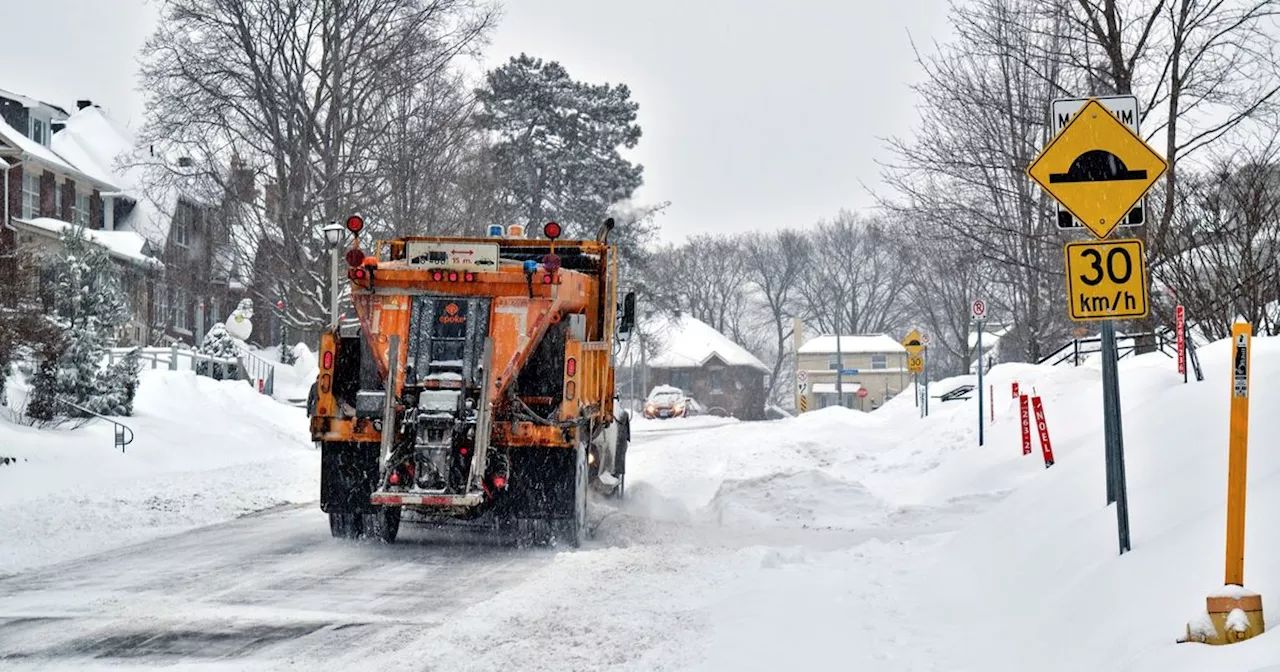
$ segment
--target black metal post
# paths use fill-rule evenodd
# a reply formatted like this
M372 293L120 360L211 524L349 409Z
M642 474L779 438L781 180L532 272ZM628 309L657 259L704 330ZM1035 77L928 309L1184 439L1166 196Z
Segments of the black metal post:
M1104 414L1104 426L1108 489L1108 504L1115 502L1117 507L1117 525L1119 548L1121 554L1131 549L1123 450L1123 437L1118 380L1118 365L1114 323L1106 320L1102 325L1102 342Z

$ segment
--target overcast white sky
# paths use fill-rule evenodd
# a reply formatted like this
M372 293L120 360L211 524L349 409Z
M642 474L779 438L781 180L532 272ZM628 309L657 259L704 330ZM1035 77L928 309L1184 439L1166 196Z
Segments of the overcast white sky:
M946 34L946 0L509 0L486 55L490 68L521 52L561 62L577 80L629 84L638 103L644 136L632 157L645 165L645 185L636 197L640 202L672 201L661 221L665 237L675 240L696 232L725 232L809 224L844 207L858 210L872 203L863 185L878 186L877 157L883 157L881 137L907 133L916 119L909 84L918 77L907 34L923 45ZM137 52L153 26L157 0L0 0L0 24L9 28L0 69L0 87L73 108L76 99L90 98L133 127L142 123L142 100L135 88Z

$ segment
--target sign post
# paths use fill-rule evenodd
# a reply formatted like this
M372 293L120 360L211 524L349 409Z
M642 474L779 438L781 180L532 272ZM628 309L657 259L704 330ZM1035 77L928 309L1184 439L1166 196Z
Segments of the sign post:
M984 299L975 299L971 305L971 321L977 325L977 338L976 343L978 374L977 382L978 402L978 446L984 446L984 397L983 392L984 358L982 344L982 338L987 310L987 305Z
M802 369L798 369L796 373L797 393L797 409L802 413L807 410L807 401L806 397L808 382L807 370Z
M1095 97L1084 101L1028 167L1025 173L1099 240L1067 243L1066 250L1069 316L1075 321L1101 321L1101 342L1105 447L1107 467L1108 503L1116 502L1119 553L1131 551L1117 367L1114 319L1143 318L1150 312L1145 254L1140 240L1106 240L1120 224L1134 223L1133 210L1167 169L1167 162L1138 136L1136 100L1127 126L1124 110L1119 110L1120 117ZM1056 101L1052 110L1055 123L1078 101Z
M1232 358L1232 393L1230 407L1230 424L1227 511L1226 560L1225 585L1243 586L1243 556L1244 550L1249 400L1249 386L1251 338L1251 326L1247 323L1235 323L1232 330L1233 351Z
M1266 631L1261 596L1244 588L1244 551L1247 468L1247 453L1252 329L1250 323L1238 322L1232 326L1232 363L1230 410L1226 534L1225 591L1206 597L1206 608L1213 631L1187 626L1187 641L1197 641L1215 645L1236 643L1253 637Z
M929 415L929 403L930 399L929 395L930 379L930 358L928 354L928 348L930 344L930 336L926 333L922 335L921 340L925 347L923 354L924 358L924 413L926 417Z

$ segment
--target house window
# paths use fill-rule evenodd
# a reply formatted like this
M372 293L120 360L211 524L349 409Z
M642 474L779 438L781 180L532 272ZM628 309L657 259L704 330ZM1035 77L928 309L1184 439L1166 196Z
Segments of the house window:
M63 205L63 189L55 183L54 193L55 197L55 206L54 213L55 217L60 219L62 217Z
M836 355L833 354L828 356L828 370L838 370L840 367L840 358Z
M676 369L671 372L670 384L675 387L687 392L691 391L692 385L692 372L687 369Z
M168 292L166 287L162 286L156 286L154 292L153 319L156 327L165 327L169 316L168 309Z
M73 210L73 224L86 228L88 228L90 223L90 195L77 193Z
M887 369L887 355L883 354L873 354L871 357L871 369Z
M187 291L181 287L175 287L173 290L173 298L172 303L173 317L172 322L175 329L189 331L191 327L190 322L190 312Z
M48 145L48 140L46 134L47 127L44 121L40 119L31 118L31 129L30 138L34 141L42 145Z
M22 198L22 215L24 219L30 219L39 216L40 206L40 177L28 171L24 171L23 175Z
M184 204L178 208L173 217L170 236L175 245L185 248L189 246L190 230L194 213L192 208Z
M711 393L718 394L723 392L723 369L716 368L718 369L710 369L709 374Z

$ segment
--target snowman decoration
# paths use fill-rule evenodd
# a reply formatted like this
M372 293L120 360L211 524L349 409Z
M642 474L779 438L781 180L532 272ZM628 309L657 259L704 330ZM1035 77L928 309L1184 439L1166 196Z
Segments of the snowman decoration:
M225 324L227 332L233 337L244 342L252 334L252 324L251 319L253 315L253 308L251 299L246 298L241 300Z

